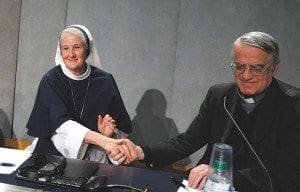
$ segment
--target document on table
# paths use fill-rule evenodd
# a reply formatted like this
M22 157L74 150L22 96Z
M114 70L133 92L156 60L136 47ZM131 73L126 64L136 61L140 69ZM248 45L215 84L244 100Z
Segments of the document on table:
M20 150L16 149L12 149L0 147L0 174L10 174L14 172L20 165L32 155L31 152L31 151Z
M183 180L182 184L186 186L185 188L181 187L178 188L177 192L204 192L201 190L195 189L188 187L188 181L187 180Z

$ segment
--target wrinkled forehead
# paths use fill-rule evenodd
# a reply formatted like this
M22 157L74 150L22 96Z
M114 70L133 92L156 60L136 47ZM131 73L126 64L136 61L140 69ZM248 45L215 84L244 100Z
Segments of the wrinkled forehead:
M250 45L246 43L237 43L235 46L233 56L233 61L238 62L242 64L261 64L268 63L271 55L262 49L256 46Z

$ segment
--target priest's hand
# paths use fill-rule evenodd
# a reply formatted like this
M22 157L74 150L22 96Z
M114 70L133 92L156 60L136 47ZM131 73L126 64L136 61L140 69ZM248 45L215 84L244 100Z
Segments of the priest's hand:
M108 137L112 137L114 133L114 131L116 127L115 121L110 115L106 114L102 119L102 116L100 115L98 115L98 131L103 135Z
M188 179L188 185L189 187L202 190L204 187L207 177L209 169L209 165L205 164L201 164L191 169Z

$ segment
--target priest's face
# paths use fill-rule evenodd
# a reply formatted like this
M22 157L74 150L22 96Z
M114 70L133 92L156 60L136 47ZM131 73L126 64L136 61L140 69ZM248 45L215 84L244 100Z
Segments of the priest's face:
M245 95L250 96L261 93L263 91L271 84L272 78L275 74L277 70L277 67L274 67L269 61L269 54L259 48L239 42L235 45L234 52L234 72L235 80L241 92Z
M83 74L86 70L85 57L86 59L86 51L84 42L81 37L75 34L70 33L66 33L61 37L60 44L61 54L63 61L68 69L75 75L79 76Z

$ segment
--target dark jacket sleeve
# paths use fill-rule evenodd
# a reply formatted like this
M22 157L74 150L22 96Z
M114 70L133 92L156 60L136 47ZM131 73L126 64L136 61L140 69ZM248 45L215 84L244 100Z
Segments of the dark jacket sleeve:
M211 129L210 128L211 118L210 120L209 109L208 107L209 103L210 91L208 91L207 97L201 105L199 112L192 122L188 128L186 132L179 134L178 136L164 142L151 146L152 147L146 146L142 147L145 155L145 161L147 165L151 165L151 167L159 168L164 167L170 164L186 157L190 155L198 150L204 146L208 142L210 134Z

